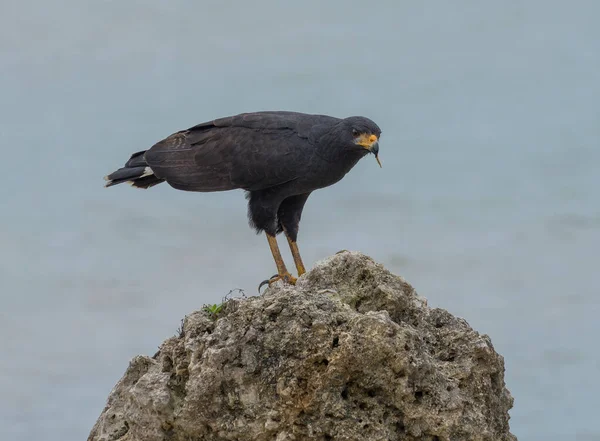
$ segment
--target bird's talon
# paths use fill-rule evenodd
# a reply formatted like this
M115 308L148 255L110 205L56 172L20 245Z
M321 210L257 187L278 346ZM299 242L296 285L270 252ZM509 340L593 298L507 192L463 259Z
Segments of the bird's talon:
M261 288L265 285L269 284L269 280L265 280L261 282L258 287L258 293L260 293Z
M280 275L276 274L269 279L267 279L263 281L259 284L258 291L260 294L260 290L263 286L268 284L270 286L275 280L273 280L279 277L279 276Z
M263 281L259 284L258 291L260 294L260 290L264 285L268 285L270 286L274 283L280 280L281 280L285 281L283 282L289 284L294 285L296 284L297 278L293 277L290 273L281 276L278 274L276 274L269 279Z

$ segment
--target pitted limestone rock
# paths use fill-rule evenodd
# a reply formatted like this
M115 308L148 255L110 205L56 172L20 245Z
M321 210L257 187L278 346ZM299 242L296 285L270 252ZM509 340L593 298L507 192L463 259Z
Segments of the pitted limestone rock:
M136 357L109 396L108 403L90 434L90 441L127 440L205 440L209 441L362 440L512 441L517 439L509 433L508 413L513 401L504 384L503 358L495 352L489 338L472 330L466 322L440 309L431 309L407 282L360 253L342 252L322 262L299 280L296 286L273 285L262 296L228 301L216 319L201 311L186 317L181 335L166 340L154 357Z

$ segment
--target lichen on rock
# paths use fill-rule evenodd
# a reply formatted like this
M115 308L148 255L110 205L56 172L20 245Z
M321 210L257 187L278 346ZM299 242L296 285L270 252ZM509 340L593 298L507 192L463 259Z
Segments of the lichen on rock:
M514 402L504 383L504 359L496 353L489 338L474 331L465 321L441 309L432 309L403 278L394 275L368 257L356 252L341 252L325 260L299 279L296 286L272 285L262 296L228 300L216 318L205 312L195 312L186 317L180 335L167 339L153 358L136 356L109 396L107 405L90 434L88 441L162 440L251 441L332 440L465 441L476 440L511 441L516 439L509 431L508 412Z

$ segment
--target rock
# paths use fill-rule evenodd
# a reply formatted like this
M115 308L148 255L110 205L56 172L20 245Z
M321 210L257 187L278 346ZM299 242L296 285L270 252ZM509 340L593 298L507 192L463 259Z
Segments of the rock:
M154 357L136 356L109 396L107 405L87 439L92 441L135 440L280 441L303 440L396 440L463 441L476 440L511 441L516 439L509 431L509 411L514 401L504 385L504 359L496 353L488 336L477 333L465 321L441 309L431 309L407 282L360 253L344 251L325 260L300 279L295 287L276 284L259 297L229 300L215 317L205 312L195 312L186 317L180 335L167 339Z

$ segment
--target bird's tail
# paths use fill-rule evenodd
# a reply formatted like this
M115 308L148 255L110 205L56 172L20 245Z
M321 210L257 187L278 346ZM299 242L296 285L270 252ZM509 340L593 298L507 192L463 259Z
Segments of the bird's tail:
M165 181L155 176L153 171L144 158L145 151L141 151L133 154L127 162L125 166L104 177L106 181L105 187L109 187L115 185L126 182L135 187L146 189Z

